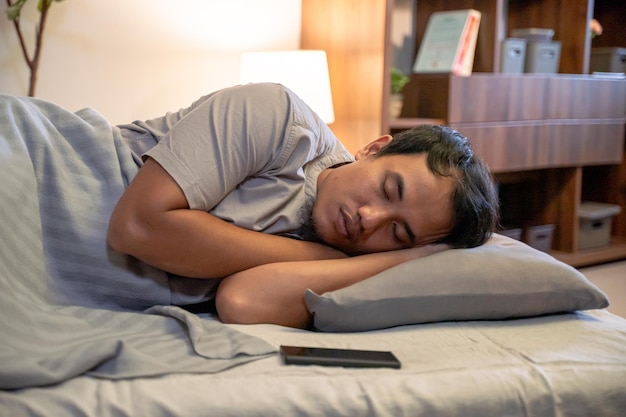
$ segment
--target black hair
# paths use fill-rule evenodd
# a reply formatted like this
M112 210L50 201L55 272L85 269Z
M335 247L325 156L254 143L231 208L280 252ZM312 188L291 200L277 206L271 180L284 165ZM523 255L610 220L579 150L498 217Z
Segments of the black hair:
M499 211L499 203L491 175L485 163L475 156L468 139L453 128L435 125L421 125L412 129L396 134L390 142L373 155L377 158L397 154L416 154L427 153L427 166L434 175L453 178L455 183L452 197L453 209L453 227L449 234L437 242L445 243L455 248L468 248L478 246L486 242L498 225Z

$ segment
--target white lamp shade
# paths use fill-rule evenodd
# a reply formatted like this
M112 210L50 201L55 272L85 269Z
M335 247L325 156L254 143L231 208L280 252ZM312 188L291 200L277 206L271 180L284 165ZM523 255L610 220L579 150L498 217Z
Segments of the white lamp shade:
M317 50L298 50L294 51L251 52L242 54L240 78L240 83L272 82L279 83L289 88L314 110L326 124L334 122L334 115L327 60L325 51Z

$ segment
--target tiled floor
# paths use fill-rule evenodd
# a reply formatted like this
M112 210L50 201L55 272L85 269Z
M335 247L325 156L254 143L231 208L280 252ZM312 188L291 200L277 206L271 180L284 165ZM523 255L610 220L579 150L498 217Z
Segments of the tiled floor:
M626 318L626 261L621 261L579 269L587 278L608 295L610 301L610 305L608 311Z

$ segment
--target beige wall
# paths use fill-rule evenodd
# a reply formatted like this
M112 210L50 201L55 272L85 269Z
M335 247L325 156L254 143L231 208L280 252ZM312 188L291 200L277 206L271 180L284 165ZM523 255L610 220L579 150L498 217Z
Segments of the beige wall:
M88 106L97 109L113 123L120 123L161 114L188 104L200 95L238 82L240 52L247 51L297 49L300 43L300 0L67 0L52 4L45 32L45 40L36 95L74 110ZM12 25L5 17L6 6L2 3L0 21L0 92L25 96L28 88L28 72ZM34 8L38 1L30 0L22 17L22 23L29 37L29 43L33 41L33 24L38 15Z

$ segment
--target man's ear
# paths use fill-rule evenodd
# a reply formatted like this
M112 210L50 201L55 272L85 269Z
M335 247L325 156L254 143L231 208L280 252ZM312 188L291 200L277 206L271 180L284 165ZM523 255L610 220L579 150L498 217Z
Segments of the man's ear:
M360 159L374 154L391 142L393 136L386 135L376 139L368 144L357 150L355 154L355 161Z

